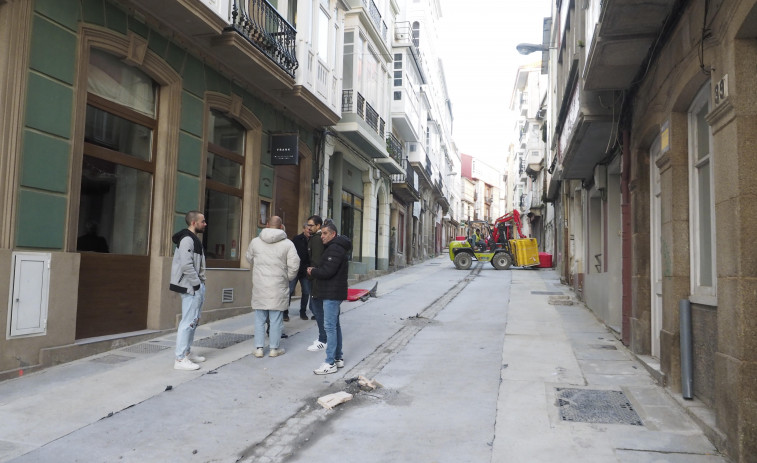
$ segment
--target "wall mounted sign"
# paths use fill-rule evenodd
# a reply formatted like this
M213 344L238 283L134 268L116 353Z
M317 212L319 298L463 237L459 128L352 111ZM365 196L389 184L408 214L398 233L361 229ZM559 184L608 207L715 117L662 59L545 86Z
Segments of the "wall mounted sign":
M298 134L273 134L271 138L270 148L271 152L271 161L272 165L298 165Z

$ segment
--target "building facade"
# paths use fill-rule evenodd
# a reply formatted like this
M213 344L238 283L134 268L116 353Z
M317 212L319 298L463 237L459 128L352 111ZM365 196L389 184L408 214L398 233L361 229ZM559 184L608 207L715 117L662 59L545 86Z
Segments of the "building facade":
M689 408L717 447L739 462L753 461L757 451L757 409L754 405L755 363L755 286L757 271L752 254L755 212L752 177L757 170L752 151L755 125L755 75L751 70L757 57L756 1L690 2L657 1L644 4L617 0L608 2L591 1L580 8L568 1L554 2L550 60L550 87L556 97L549 111L550 175L547 195L555 203L557 222L566 226L557 232L557 264L564 280L572 284L586 303L637 354L643 357L675 394L683 393L685 382L701 406ZM681 336L692 336L692 376L682 380ZM692 326L682 333L680 315L690 306Z

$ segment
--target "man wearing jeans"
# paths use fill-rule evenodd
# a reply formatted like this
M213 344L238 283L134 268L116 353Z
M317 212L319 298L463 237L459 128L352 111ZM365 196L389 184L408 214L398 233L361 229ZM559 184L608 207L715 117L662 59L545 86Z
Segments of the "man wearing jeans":
M310 309L317 323L318 331L318 337L307 349L308 351L317 352L325 349L327 344L327 338L323 323L323 300L318 293L318 282L309 275L311 282L310 290L311 294ZM308 218L306 225L310 232L310 237L308 243L308 253L311 266L317 267L320 263L324 248L323 242L321 236L321 229L323 222L321 217L316 214Z
M334 373L345 365L342 350L342 334L340 322L340 306L342 301L347 298L348 256L352 246L350 241L347 237L339 235L334 223L329 221L321 229L321 238L324 245L324 251L317 267L308 267L307 273L317 281L318 293L323 303L323 314L324 326L328 342L326 348L326 358L324 363L313 372L317 375L322 375Z
M203 232L206 226L205 216L198 211L191 211L186 214L185 218L188 228L182 230L173 235L172 240L177 246L174 253L169 289L181 295L182 309L182 316L177 332L174 368L178 370L196 370L200 368L197 363L206 361L204 357L191 354L190 349L199 320L205 296L205 258L203 246L196 234Z

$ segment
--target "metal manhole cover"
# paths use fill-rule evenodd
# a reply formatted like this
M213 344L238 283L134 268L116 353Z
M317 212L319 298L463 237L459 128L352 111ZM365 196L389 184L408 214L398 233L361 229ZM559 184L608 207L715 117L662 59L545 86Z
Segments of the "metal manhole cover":
M123 352L138 353L142 354L158 352L170 348L167 346L151 343L140 343L135 345L122 349Z
M193 343L194 346L201 347L206 347L218 349L223 349L228 347L248 340L254 337L252 335L231 333L218 333L210 337L202 339Z
M531 291L531 294L538 295L561 295L564 293L561 291Z
M116 364L128 361L133 359L133 357L117 355L113 354L103 356L92 359L93 362L109 364Z
M560 411L560 416L563 421L577 422L632 425L643 426L642 421L622 391L606 390L596 390L565 388L557 388L557 405Z

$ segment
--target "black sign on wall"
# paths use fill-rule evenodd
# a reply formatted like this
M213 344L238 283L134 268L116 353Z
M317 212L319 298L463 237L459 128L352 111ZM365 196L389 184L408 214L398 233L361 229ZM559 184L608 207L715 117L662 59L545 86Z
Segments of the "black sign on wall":
M271 138L270 148L271 152L271 159L272 165L298 165L298 134L273 134Z

